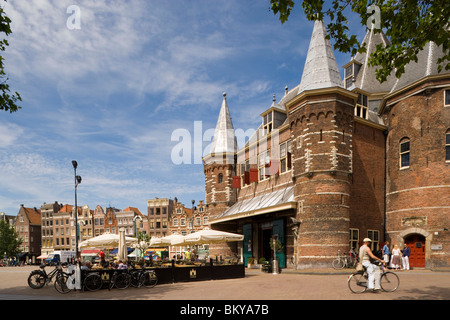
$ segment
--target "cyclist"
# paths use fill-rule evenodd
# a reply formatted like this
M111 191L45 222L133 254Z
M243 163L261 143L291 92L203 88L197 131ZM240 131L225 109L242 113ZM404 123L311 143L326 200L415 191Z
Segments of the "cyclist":
M383 263L383 260L380 259L373 254L370 248L370 243L373 241L369 238L363 239L364 245L360 247L359 253L359 257L362 264L367 270L368 278L368 289L374 292L380 292L381 287L380 284L380 270L379 266L375 265L370 261L379 261Z

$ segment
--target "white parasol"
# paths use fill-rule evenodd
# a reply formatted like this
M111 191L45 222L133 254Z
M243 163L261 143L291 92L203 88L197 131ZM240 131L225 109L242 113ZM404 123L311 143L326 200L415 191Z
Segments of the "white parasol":
M177 234L174 234L164 237L161 239L163 243L167 243L167 245L178 246L182 246L186 245L185 240L185 236Z
M204 229L206 230L201 230L197 232L189 234L184 238L184 244L205 244L218 243L238 241L243 241L244 235L237 234L226 232L216 230Z
M127 256L128 254L127 250L127 246L125 238L125 231L122 227L119 231L119 235L118 252L118 260L125 261L127 260Z
M116 234L106 233L99 236L89 239L85 240L80 243L79 244L79 248L84 248L88 247L93 248L116 247L118 247L119 243L119 235ZM138 241L136 238L129 237L125 237L125 241L127 246L130 246Z

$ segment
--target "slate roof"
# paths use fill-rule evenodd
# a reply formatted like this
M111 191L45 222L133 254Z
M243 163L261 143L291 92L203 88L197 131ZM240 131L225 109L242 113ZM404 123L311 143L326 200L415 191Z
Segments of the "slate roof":
M390 91L393 92L403 88L412 83L424 77L432 75L436 75L440 74L438 70L437 58L442 58L444 54L441 48L436 45L435 43L430 41L418 55L418 62L410 62L405 68L405 72L400 79L396 79L395 83ZM443 70L445 71L441 71L442 74L448 73L450 72Z
M368 65L368 61L371 55L376 49L377 45L381 44L384 48L385 47L391 44L383 32L377 33L370 29L366 34L361 44L366 44L366 52L362 53L357 53L353 59L361 64L361 67L356 77L352 87L348 88L350 90L356 87L370 93L381 92L389 92L392 88L396 79L394 75L389 76L385 82L381 83L377 80L375 72L378 67L373 67Z
M301 81L298 91L299 94L304 91L324 88L337 87L342 87L342 81L333 50L330 41L326 37L327 33L323 21L317 21L315 22L307 56L305 63Z
M221 108L215 130L213 140L211 144L210 154L215 153L233 153L237 151L237 142L232 121L227 103L226 96L226 92L223 95L223 100Z

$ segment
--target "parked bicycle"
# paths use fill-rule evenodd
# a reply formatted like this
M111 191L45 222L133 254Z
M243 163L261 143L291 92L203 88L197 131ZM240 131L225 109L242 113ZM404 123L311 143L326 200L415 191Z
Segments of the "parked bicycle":
M359 257L355 254L351 252L350 253L341 255L340 250L338 250L338 254L336 259L332 261L332 265L334 269L342 269L345 267L352 268L356 267L356 266L359 261Z
M148 288L152 288L153 287L157 284L158 280L158 278L154 270L136 269L132 269L134 270L130 270L129 274L131 279L131 285L134 287L138 288L144 286Z
M89 291L96 291L102 288L103 284L103 280L99 273L95 272L96 273L90 273L85 277L84 284L83 288Z
M72 273L64 272L61 265L57 265L57 270L56 277L54 285L55 289L60 293L65 294L71 291L75 286L76 279L74 273L75 275L75 270L72 270Z
M131 278L127 271L125 270L121 272L115 271L114 272L108 288L110 291L114 286L118 288L119 289L125 289L129 287L131 283Z
M41 263L40 268L42 270L35 270L31 272L29 276L27 281L29 286L34 289L39 289L43 287L45 285L47 285L52 282L53 278L57 275L58 271L58 266L60 265L54 265L55 267L48 275L45 269L46 265Z
M367 288L368 280L368 275L365 266L363 271L358 271L352 274L348 278L348 286L350 290L354 293L362 293L366 291L368 287ZM381 267L382 271L380 277L380 283L381 289L385 292L393 292L397 290L399 286L400 281L398 275L391 271L387 271L383 265Z

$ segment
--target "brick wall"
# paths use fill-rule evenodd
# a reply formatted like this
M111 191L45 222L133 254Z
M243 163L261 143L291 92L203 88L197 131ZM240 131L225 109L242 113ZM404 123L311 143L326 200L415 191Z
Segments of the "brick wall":
M394 103L390 103L393 99L387 102L388 108L385 108L384 119L389 126L389 132L387 144L387 201L386 216L387 234L392 244L401 244L407 236L416 233L426 237L426 245L425 249L427 266L450 265L450 233L448 229L450 225L450 163L445 161L445 133L450 127L450 107L444 107L444 92L443 83L430 82L428 91L425 84L406 92ZM410 166L400 167L400 143L408 139L410 143ZM432 249L435 245L442 246L442 249ZM450 83L447 79L448 86L450 90Z

